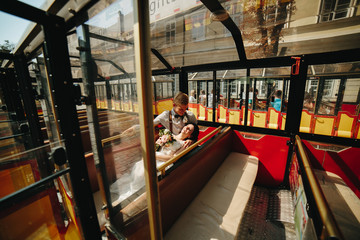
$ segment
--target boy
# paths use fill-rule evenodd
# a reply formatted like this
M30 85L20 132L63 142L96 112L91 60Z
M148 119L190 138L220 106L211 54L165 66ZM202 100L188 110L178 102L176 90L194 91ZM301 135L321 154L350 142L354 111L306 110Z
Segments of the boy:
M183 127L188 123L192 123L197 124L197 120L195 116L192 112L187 110L189 101L188 95L179 91L175 96L173 100L173 109L170 111L165 111L159 115L154 119L154 127L161 123L165 128L169 129L172 133L176 135L180 133ZM188 146L194 142L188 139L185 146Z
M275 110L280 111L281 109L281 101L282 91L280 90L276 90L275 94L275 98L273 102L270 102L273 108L274 106Z
M178 135L181 131L184 126L189 123L197 124L197 120L195 116L192 112L187 110L189 101L188 95L179 91L175 96L173 100L173 109L170 111L165 111L156 117L153 121L155 127L160 124L171 131L173 134ZM140 125L135 125L122 133L121 135L125 136L128 135L132 135L136 132ZM194 140L185 140L184 148L194 143Z

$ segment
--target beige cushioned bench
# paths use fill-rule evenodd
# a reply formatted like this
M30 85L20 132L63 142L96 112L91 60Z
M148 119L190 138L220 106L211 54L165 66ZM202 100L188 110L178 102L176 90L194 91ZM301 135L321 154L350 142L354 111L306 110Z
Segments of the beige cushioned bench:
M342 233L347 240L352 239L360 239L360 200L355 194L348 186L341 177L336 174L327 171L319 170L314 170L323 192L336 221L337 222Z
M167 233L165 239L173 240L176 239L194 239L198 240L203 239L234 239L246 205L250 196L251 191L256 178L258 167L258 160L256 157L244 154L232 152L228 156L206 185L177 220Z

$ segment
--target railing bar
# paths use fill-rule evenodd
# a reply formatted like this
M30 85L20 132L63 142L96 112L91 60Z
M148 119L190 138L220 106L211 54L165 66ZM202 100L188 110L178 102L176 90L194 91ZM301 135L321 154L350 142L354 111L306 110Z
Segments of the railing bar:
M185 149L177 155L172 158L164 163L164 164L160 166L157 170L161 172L161 173L165 172L165 168L175 162L183 156L195 148L200 144L206 140L209 137L215 133L220 131L222 128L222 126L219 126L218 128L214 130L198 141L187 148Z
M14 122L16 123L18 121L10 120L1 120L0 123Z
M70 171L70 167L62 170L58 171L50 176L44 178L34 183L19 190L4 197L0 199L0 206L4 207L16 201L16 199L24 199L29 195L34 195L32 191L36 191L39 189L43 189L41 188L45 186L44 185L60 176L64 175Z
M342 233L339 228L324 196L319 183L316 178L311 166L309 159L303 147L300 137L296 134L296 144L298 148L300 156L304 166L305 174L307 175L312 193L314 197L321 219L330 237L335 237L339 239L343 239Z
M60 145L63 144L64 140L59 140L61 141L57 141L50 144L50 143L43 145L39 147L33 148L32 149L21 152L5 157L1 159L0 158L0 162L8 161L17 157L27 154L29 154L36 151L41 149L45 149L49 147L54 146L58 144Z
M104 121L100 122L99 123L99 124L101 127L111 122L122 120L122 119L127 118L127 116L123 116L125 117L122 117L114 119ZM88 128L88 125L84 125L80 126L80 129L83 130ZM129 121L131 120L127 120L125 121Z
M0 141L9 139L14 138L20 137L23 136L27 135L24 133L20 133L22 134L17 134L9 136L2 137L1 136Z

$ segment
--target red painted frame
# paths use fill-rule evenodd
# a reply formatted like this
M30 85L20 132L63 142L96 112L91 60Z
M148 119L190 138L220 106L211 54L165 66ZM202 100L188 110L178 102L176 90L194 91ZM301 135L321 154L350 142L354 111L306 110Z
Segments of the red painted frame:
M258 140L244 138L238 131L234 131L236 134L237 138L234 139L233 143L233 147L234 151L255 156L259 158L259 167L256 182L257 184L266 186L275 187L279 185L283 182L284 178L289 147L287 145L287 141L290 139L286 137L273 136L269 135L265 135Z

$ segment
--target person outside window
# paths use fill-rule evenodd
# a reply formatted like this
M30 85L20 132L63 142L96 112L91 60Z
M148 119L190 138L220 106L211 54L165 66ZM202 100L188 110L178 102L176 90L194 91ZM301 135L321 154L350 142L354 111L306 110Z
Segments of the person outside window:
M275 110L280 111L281 109L281 101L282 91L280 90L276 90L275 95L274 101L272 103L271 101L271 106L275 108Z
M307 110L312 112L314 109L314 100L312 96L307 92L305 92L304 100L303 104L303 108Z
M195 90L191 90L189 100L190 103L196 103L196 95Z
M201 90L200 92L199 99L199 103L203 105L204 107L206 104L206 97L205 90Z

